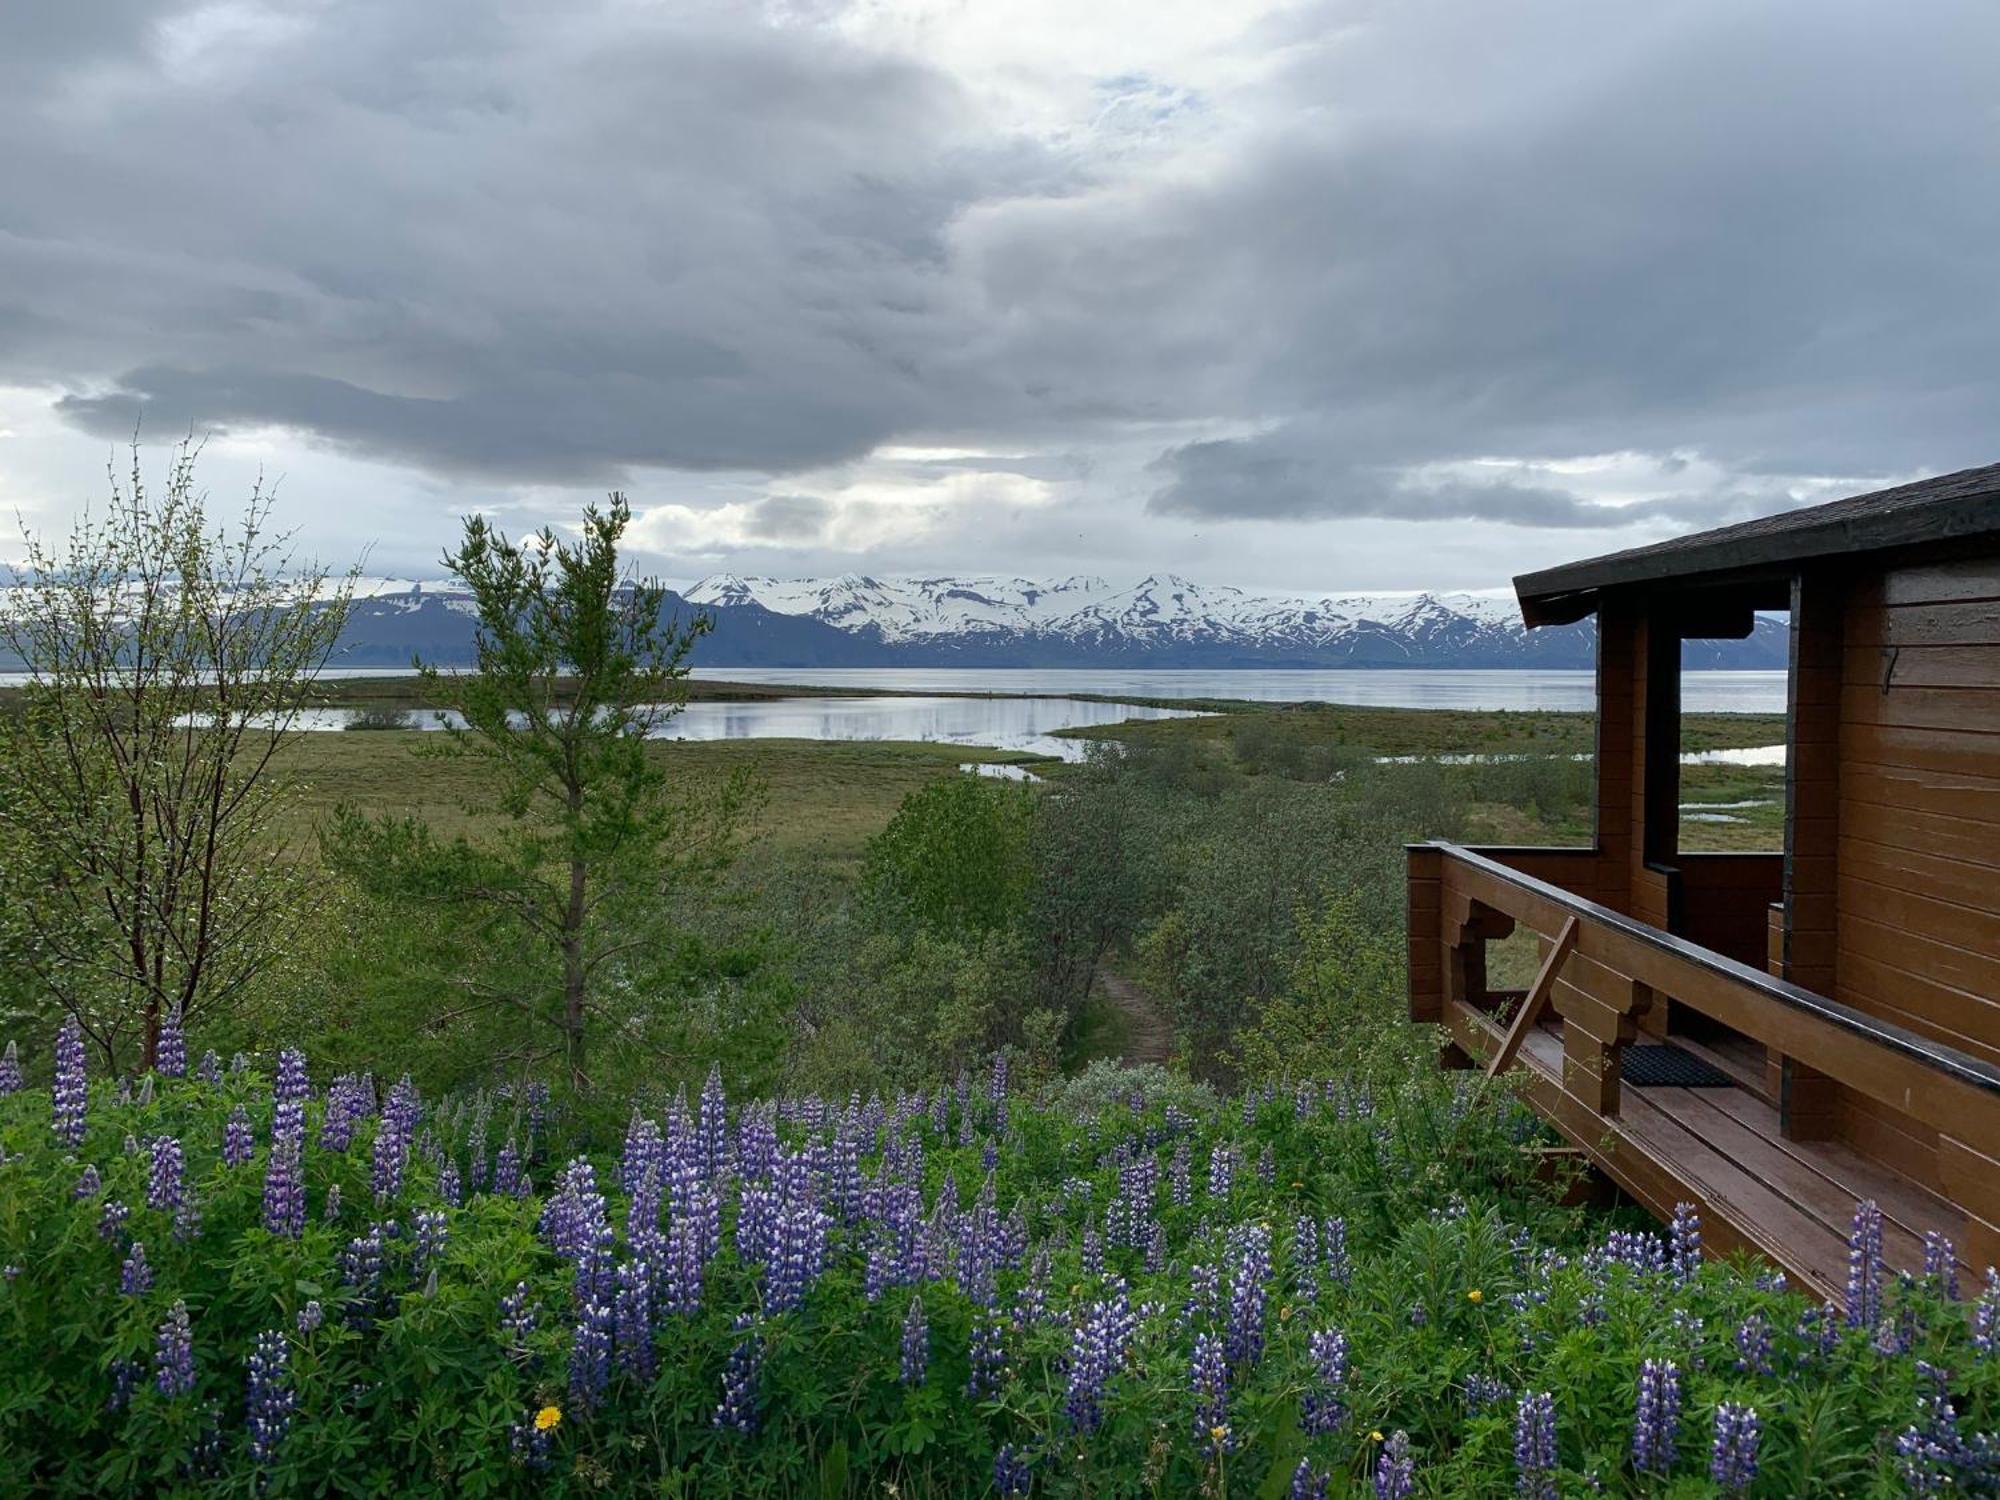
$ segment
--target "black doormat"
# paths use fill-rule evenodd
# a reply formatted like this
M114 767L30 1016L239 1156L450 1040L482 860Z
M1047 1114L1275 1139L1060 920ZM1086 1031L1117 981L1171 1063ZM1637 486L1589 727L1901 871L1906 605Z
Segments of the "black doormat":
M1668 1044L1641 1044L1624 1047L1622 1057L1621 1076L1624 1082L1637 1086L1734 1087L1734 1080L1717 1068L1679 1047Z

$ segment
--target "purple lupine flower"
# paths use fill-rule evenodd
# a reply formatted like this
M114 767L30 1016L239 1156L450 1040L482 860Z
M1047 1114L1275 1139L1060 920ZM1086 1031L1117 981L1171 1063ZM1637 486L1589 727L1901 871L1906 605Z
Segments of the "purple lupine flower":
M1557 1500L1558 1492L1552 1475L1558 1460L1553 1397L1547 1391L1522 1395L1517 1410L1514 1450L1518 1493L1530 1500Z
M73 1198L80 1201L96 1196L102 1189L102 1179L98 1167L92 1163L87 1163L79 1175L73 1190Z
M366 1234L352 1238L337 1258L337 1268L342 1282L354 1292L354 1306L349 1320L364 1320L372 1311L380 1286L384 1261L384 1227L380 1222L372 1224Z
M993 1396L999 1392L1005 1361L1004 1330L999 1317L989 1311L982 1311L974 1319L968 1350L969 1374L965 1395L975 1400Z
M1308 1435L1322 1435L1336 1431L1345 1419L1346 1413L1343 1396L1348 1370L1348 1346L1344 1334L1337 1330L1330 1329L1312 1332L1308 1340L1308 1350L1313 1366L1314 1380L1302 1397L1302 1423Z
M1988 1266L1982 1291L1973 1308L1971 1342L1976 1354L1982 1358L1991 1358L2000 1348L2000 1269Z
M1167 1170L1167 1180L1170 1199L1175 1207L1186 1207L1192 1200L1191 1180L1192 1162L1190 1143L1184 1135L1178 1141Z
M628 1259L619 1263L616 1271L613 1307L613 1335L618 1367L642 1382L651 1381L657 1364L653 1335L653 1269L644 1259Z
M1740 1372L1769 1375L1772 1371L1772 1335L1769 1323L1761 1314L1753 1313L1737 1328L1734 1341L1737 1350L1736 1367Z
M1085 1274L1093 1277L1102 1275L1104 1268L1104 1246L1102 1237L1094 1227L1086 1227L1081 1237L1080 1250L1080 1261Z
M448 1159L440 1170L438 1178L438 1193L440 1198L451 1207L456 1208L462 1205L463 1191L461 1177L455 1160Z
M296 1239L303 1234L306 1217L306 1200L300 1139L294 1135L275 1138L269 1153L262 1194L262 1224L274 1236Z
M23 1086L23 1076L18 1056L17 1044L13 1040L9 1040L0 1056L0 1096L10 1095L20 1091Z
M135 1240L121 1266L120 1291L123 1296L134 1298L143 1297L151 1288L154 1282L153 1272L148 1262L144 1242Z
M1678 1457L1678 1438L1681 1410L1681 1379L1679 1367L1671 1361L1647 1359L1642 1364L1638 1382L1632 1449L1634 1468L1642 1473L1664 1475L1670 1472Z
M238 1104L232 1110L225 1123L222 1152L224 1165L231 1167L240 1166L250 1161L255 1151L254 1131L244 1105Z
M203 1083L210 1086L218 1086L222 1081L222 1070L218 1055L213 1049L206 1049L196 1069L196 1077Z
M1213 1457L1235 1450L1235 1438L1229 1421L1228 1402L1228 1369L1221 1340L1211 1333L1203 1332L1195 1336L1190 1364L1189 1381L1194 1400L1193 1430L1197 1448Z
M184 1198L184 1154L179 1140L170 1136L159 1136L151 1142L149 1157L149 1171L146 1204L149 1209L171 1213L180 1208Z
M1330 1215L1324 1222L1320 1239L1322 1261L1328 1278L1339 1285L1346 1285L1351 1279L1352 1267L1347 1247L1347 1237L1344 1218Z
M1762 1424L1754 1407L1724 1401L1718 1405L1715 1413L1710 1472L1712 1480L1728 1494L1742 1494L1756 1478Z
M323 1208L323 1219L329 1223L336 1222L340 1217L342 1202L340 1183L336 1182L328 1186L325 1196Z
M735 1320L734 1329L740 1337L730 1354L723 1373L722 1398L712 1417L715 1428L750 1434L755 1432L759 1426L758 1391L764 1352L761 1330L750 1314L742 1314ZM719 1090L719 1075L711 1073L716 1082Z
M1111 1296L1093 1302L1073 1330L1064 1407L1071 1426L1081 1434L1093 1433L1102 1421L1102 1399L1111 1374L1123 1366L1135 1325L1125 1284L1114 1278Z
M423 1112L420 1095L410 1076L406 1073L389 1091L383 1105L383 1115L394 1122L399 1132L407 1142L416 1139Z
M403 1135L396 1118L385 1111L378 1124L372 1152L371 1184L378 1202L385 1202L400 1193L408 1158L408 1139Z
M129 1217L130 1207L120 1200L108 1198L102 1206L98 1224L98 1233L101 1239L111 1240L121 1233Z
M996 1495L1003 1497L1019 1497L1028 1495L1032 1482L1032 1467L1028 1459L1011 1444L1003 1444L996 1452L994 1464L993 1482Z
M611 1365L614 1310L604 1303L585 1300L576 1307L569 1370L569 1388L572 1399L586 1410L600 1403L608 1386Z
M522 1181L520 1156L511 1133L499 1151L496 1161L493 1188L494 1193L501 1196L520 1196Z
M1227 1350L1231 1371L1240 1371L1256 1364L1264 1352L1265 1322L1271 1266L1269 1229L1260 1224L1249 1224L1237 1231L1236 1255L1230 1270L1227 1321Z
M67 1017L59 1031L55 1048L54 1077L51 1092L53 1131L58 1141L72 1148L80 1147L85 1137L88 1089L84 1049L81 1028L75 1017Z
M1846 1289L1846 1320L1849 1327L1873 1328L1881 1318L1883 1304L1884 1263L1882 1242L1883 1215L1873 1199L1857 1203L1848 1244L1848 1275Z
M348 1093L337 1086L329 1091L322 1119L319 1143L322 1150L343 1154L351 1144L355 1122L358 1111Z
M1960 1294L1957 1261L1954 1244L1950 1238L1936 1231L1927 1231L1924 1236L1923 1257L1923 1274L1948 1299L1956 1301Z
M191 1393L195 1384L195 1366L190 1322L185 1302L177 1299L156 1331L154 1358L154 1383L162 1395L171 1399Z
M185 1076L187 1069L187 1056L181 1009L177 1004L167 1010L162 1020L155 1050L154 1072L162 1077L180 1078Z
M552 1452L556 1433L554 1428L541 1426L533 1412L510 1426L510 1450L515 1461L528 1469L539 1471L548 1469L552 1463Z
M297 1314L296 1325L298 1332L301 1336L308 1336L317 1331L324 1323L324 1310L320 1301L314 1299L307 1302Z
M1415 1490L1415 1466L1410 1454L1410 1440L1406 1431L1398 1429L1389 1436L1378 1454L1374 1472L1374 1484L1377 1500L1408 1500Z
M296 1398L289 1382L288 1349L284 1333L275 1329L258 1334L247 1362L246 1412L252 1461L261 1467L271 1462L288 1431Z
M922 1386L927 1378L929 1359L929 1334L920 1296L912 1295L902 1327L899 1366L899 1379L905 1385Z
M1302 1458L1294 1470L1288 1492L1289 1500L1328 1500L1331 1484L1331 1475L1314 1467L1310 1458Z
M539 1304L532 1298L527 1282L517 1282L514 1290L502 1296L500 1326L509 1349L518 1350L523 1349L538 1325Z
M1225 1143L1218 1142L1211 1150L1208 1180L1208 1195L1213 1198L1227 1198L1232 1191L1236 1164L1236 1155L1233 1149Z
M431 1268L442 1255L450 1236L448 1214L442 1209L421 1209L414 1216L412 1244L412 1266L414 1271L421 1272Z
M128 1405L141 1377L142 1367L139 1361L121 1358L114 1360L111 1369L113 1388L106 1407L112 1411L124 1410Z
M1189 1267L1190 1295L1184 1307L1184 1321L1213 1321L1219 1309L1221 1296L1221 1269L1212 1262L1197 1262Z
M1699 1214L1694 1204L1681 1202L1676 1204L1669 1228L1668 1266L1674 1280L1684 1284L1697 1273L1701 1258L1701 1228Z
M712 1181L722 1175L727 1166L727 1102L718 1064L712 1064L700 1095L699 1104L697 1145L701 1172L704 1178Z
M305 1054L297 1049L285 1048L280 1051L273 1087L274 1110L272 1131L274 1140L303 1135L304 1127L304 1104L310 1093L310 1083Z

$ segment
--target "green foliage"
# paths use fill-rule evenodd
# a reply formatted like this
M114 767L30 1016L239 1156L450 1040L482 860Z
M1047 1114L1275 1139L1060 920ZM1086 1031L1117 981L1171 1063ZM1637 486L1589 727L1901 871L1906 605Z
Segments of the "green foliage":
M1255 1011L1235 1035L1238 1071L1246 1081L1282 1080L1303 1076L1336 1076L1377 1081L1406 1075L1428 1038L1402 1020L1405 985L1404 955L1396 933L1364 917L1362 900L1352 891L1336 894L1318 913L1302 912L1296 917L1299 942L1288 985Z
M415 962L386 982L399 989L450 975L439 991L451 999L423 1019L439 1035L480 1013L506 1016L509 1040L488 1065L523 1070L556 1056L572 1089L588 1086L587 1043L593 1037L670 1064L660 1033L662 925L676 887L708 878L728 859L753 790L746 776L701 791L672 786L645 741L684 702L688 655L711 622L700 614L684 625L665 615L663 589L624 576L617 551L631 512L616 493L606 509L587 508L575 543L544 530L524 543L512 542L475 515L446 565L471 594L478 620L475 669L464 674L424 668L424 687L453 714L448 733L420 740L422 752L471 759L484 768L483 789L505 821L479 840L437 838L422 822L338 810L322 837L322 858L371 901L362 922L402 926L399 943Z
M1025 909L1030 886L1029 840L1035 794L1024 784L969 775L940 779L911 794L867 848L863 877L865 894L888 922L918 927L951 937L987 934L1017 925Z
M601 1401L579 1401L570 1381L577 1271L538 1230L546 1200L482 1190L479 1164L511 1141L545 1189L575 1153L592 1160L619 1261L631 1257L615 1118L549 1113L534 1094L470 1094L428 1103L403 1184L377 1198L370 1180L379 1122L364 1118L344 1150L324 1145L325 1102L306 1105L303 1235L272 1234L260 1212L273 1118L268 1082L246 1070L217 1085L157 1078L124 1103L100 1085L77 1152L53 1144L46 1090L1 1096L0 1493L30 1495L784 1495L945 1497L985 1492L1002 1442L1032 1459L1038 1496L1283 1495L1301 1458L1329 1476L1336 1496L1367 1496L1381 1433L1407 1432L1424 1496L1513 1494L1512 1405L1520 1392L1548 1390L1556 1403L1559 1493L1706 1496L1706 1429L1719 1401L1754 1405L1766 1427L1756 1498L1904 1494L1895 1437L1925 1417L1920 1360L1944 1372L1966 1437L2000 1420L2000 1360L1973 1346L1966 1310L1925 1279L1889 1289L1884 1332L1827 1325L1823 1343L1808 1299L1718 1262L1684 1278L1603 1254L1601 1224L1556 1206L1533 1187L1535 1129L1504 1092L1429 1072L1367 1090L1329 1082L1224 1100L1156 1071L1098 1068L1045 1097L1011 1099L989 1175L982 1142L1001 1122L981 1093L922 1096L863 1132L863 1169L873 1175L892 1131L920 1161L921 1223L974 1206L990 1180L995 1218L1019 1217L1024 1253L1004 1255L996 1286L1005 1368L990 1396L965 1394L977 1302L951 1260L936 1278L868 1294L865 1267L881 1226L837 1215L824 1268L795 1310L757 1312L767 1282L741 1241L743 1178L717 1176L725 1215L696 1310L663 1313L650 1335L654 1374L615 1367ZM1256 1328L1264 1346L1229 1379L1226 1455L1197 1439L1188 1373L1193 1332L1230 1328L1228 1283L1211 1303L1197 1280L1253 1231L1269 1234L1272 1267ZM1076 1330L1120 1285L1134 1310L1131 1352L1111 1369L1095 1430L1078 1431L1065 1405ZM1630 1451L1634 1388L1643 1359L1672 1359L1683 1373L1680 1455L1670 1476L1635 1473ZM288 1432L260 1467L244 1426L247 1355L263 1331L281 1336L294 1403ZM1144 1209L1160 1226L1157 1250L1108 1232L1122 1168L1151 1156L1163 1177ZM146 1202L149 1154L121 1142L181 1141L199 1229ZM196 1385L182 1397L154 1386L155 1331L177 1301L190 1312ZM714 1424L731 1351L747 1341L762 1350L750 1434ZM822 1104L733 1112L735 1149L749 1150L746 1123L775 1117L784 1149L809 1147ZM905 1312L919 1294L928 1327L929 1373L917 1386L898 1378ZM1346 1338L1350 1371L1337 1393L1319 1387L1310 1338L1337 1328ZM387 1224L377 1284L342 1270L343 1253L375 1221ZM241 1105L260 1142L253 1160L231 1167L219 1155L227 1115ZM1771 1369L1739 1366L1735 1330L1754 1316L1771 1330ZM120 1266L133 1239L145 1242L153 1285L121 1295ZM559 1412L538 1469L523 1438L545 1406ZM444 1246L427 1264L417 1252L417 1215L439 1215ZM1338 1394L1327 1431L1301 1426L1306 1394ZM536 1320L525 1334L503 1328L503 1300L520 1289ZM447 1161L474 1189L455 1203L440 1180ZM106 1200L132 1205L121 1228L100 1234ZM1327 1255L1329 1217L1344 1229L1344 1255ZM1225 1187L1209 1165L1219 1155L1237 1163ZM1174 1189L1175 1160L1191 1163L1187 1194ZM1014 1316L1034 1287L1047 1311ZM86 1163L102 1183L78 1192Z
M271 533L271 497L255 489L235 524L212 525L195 479L197 445L179 447L160 491L146 487L135 444L130 478L102 512L85 512L59 549L27 535L27 563L0 616L0 646L23 663L30 679L0 724L0 968L32 980L27 1006L68 1012L106 1063L151 1065L163 1019L176 1012L193 1022L224 1014L293 956L293 941L320 893L287 846L285 815L298 790L271 772L343 627L353 584L292 556L287 537Z

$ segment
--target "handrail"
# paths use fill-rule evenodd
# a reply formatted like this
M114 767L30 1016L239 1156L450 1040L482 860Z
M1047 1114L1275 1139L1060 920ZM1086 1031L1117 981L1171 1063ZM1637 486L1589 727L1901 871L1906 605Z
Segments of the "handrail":
M1436 850L1449 857L1666 956L1729 979L1763 997L1889 1049L1972 1088L2000 1097L2000 1067L1726 957L1519 871L1468 848L1441 840L1408 847Z

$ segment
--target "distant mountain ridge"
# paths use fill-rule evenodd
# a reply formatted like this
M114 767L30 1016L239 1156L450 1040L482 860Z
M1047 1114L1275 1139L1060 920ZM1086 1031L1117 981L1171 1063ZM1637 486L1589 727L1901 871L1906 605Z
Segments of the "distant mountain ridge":
M1087 575L1045 581L985 574L884 578L856 574L794 581L719 573L667 598L670 612L706 610L716 626L697 648L697 662L706 667L1534 668L1577 669L1593 666L1592 622L1527 631L1511 593L1260 595L1164 575L1121 587ZM470 662L475 627L469 598L451 581L361 579L334 665L347 668L407 667L415 656L444 666ZM1761 617L1748 640L1690 643L1689 666L1782 669L1788 653L1785 621Z

